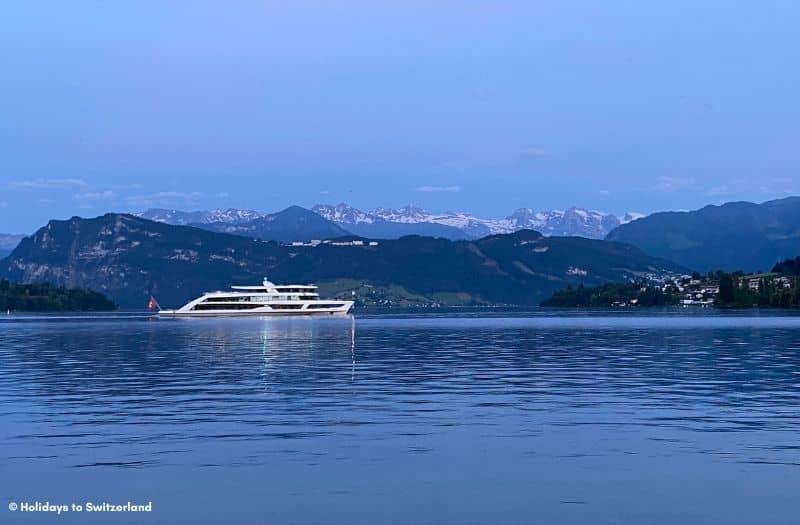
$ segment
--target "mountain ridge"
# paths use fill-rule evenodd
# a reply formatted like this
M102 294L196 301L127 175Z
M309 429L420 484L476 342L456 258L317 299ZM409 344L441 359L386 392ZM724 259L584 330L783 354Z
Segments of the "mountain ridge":
M666 258L693 269L703 272L718 270L732 271L741 270L749 272L769 269L779 261L797 256L800 251L800 197L789 197L758 203L743 201L730 202L720 205L708 205L697 210L659 212L616 228L610 232L606 239L635 245L651 255Z
M247 221L232 223L222 221L206 223L191 223L187 225L216 232L240 235L268 241L275 241L287 243L297 241L323 240L353 235L351 232L307 209L297 206L291 206L281 211L273 214L269 214Z
M685 270L676 264L648 256L631 245L576 237L545 237L537 232L525 230L511 234L500 234L473 241L451 241L441 238L410 236L382 241L375 246L339 246L324 243L314 247L296 247L187 226L175 226L125 214L107 214L96 218L52 221L24 240L7 259L0 261L0 278L23 283L48 281L57 286L82 287L102 292L124 307L142 306L150 294L155 294L163 305L179 306L204 291L260 281L265 275L278 282L316 282L324 293L348 295L357 290L361 304L398 304L410 297L433 304L536 304L551 292L569 285L623 281Z
M343 203L337 205L317 204L309 210L350 233L365 237L394 239L407 235L427 235L447 238L451 240L474 239L497 233L510 233L524 229L533 229L546 235L573 236L602 239L614 228L642 215L629 213L620 218L612 214L576 207L561 210L535 211L529 208L519 208L505 218L497 219L487 219L463 212L432 213L416 206L408 205L398 209L379 207L367 212ZM220 231L246 231L247 228L234 228L275 215L253 210L241 210L233 208L204 211L183 211L153 208L139 214L143 218L176 225L192 225Z
M234 208L193 211L183 211L174 209L158 208L150 208L143 212L136 215L149 220L176 225L205 224L219 223L236 224L241 224L270 215L266 213L253 210L247 210Z
M623 220L611 214L574 207L565 210L535 211L529 208L519 208L510 215L502 219L486 219L464 212L431 213L417 206L408 205L399 209L385 208L376 208L370 212L363 211L344 203L334 205L318 204L311 209L329 220L350 229L356 229L365 224L376 224L379 220L385 223L414 225L427 224L436 224L460 230L469 238L475 239L498 233L509 233L525 229L533 229L547 235L570 236L581 236L589 238L603 238L615 227L622 224ZM635 216L627 213L625 219L634 220Z

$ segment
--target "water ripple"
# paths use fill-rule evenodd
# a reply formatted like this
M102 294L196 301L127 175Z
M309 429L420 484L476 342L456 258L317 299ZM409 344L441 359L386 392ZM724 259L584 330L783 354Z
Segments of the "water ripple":
M12 471L34 463L52 468L139 469L297 465L314 469L390 463L401 472L406 462L447 470L471 455L487 454L509 471L528 462L556 461L568 471L613 460L634 469L635 461L702 461L736 465L796 468L800 414L800 324L794 316L560 316L544 313L531 316L377 316L353 320L208 320L196 322L151 322L138 318L4 320L0 326L0 411L5 469ZM587 506L583 497L552 500L564 505Z

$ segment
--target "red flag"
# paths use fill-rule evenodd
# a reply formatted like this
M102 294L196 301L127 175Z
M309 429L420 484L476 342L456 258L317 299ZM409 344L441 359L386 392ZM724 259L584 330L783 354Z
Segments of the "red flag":
M153 310L160 309L160 306L155 298L151 295L147 305L147 309L151 311Z

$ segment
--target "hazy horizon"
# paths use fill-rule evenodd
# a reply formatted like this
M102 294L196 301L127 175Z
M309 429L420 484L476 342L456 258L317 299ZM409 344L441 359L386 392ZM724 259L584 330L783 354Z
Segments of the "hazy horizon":
M502 217L521 207L545 210L575 206L618 214L691 209L735 200L760 201L800 194L800 166L799 41L794 35L800 4L778 0L752 8L715 0L699 4L685 0L656 5L617 0L599 4L585 0L551 5L528 2L411 2L395 5L353 1L339 3L229 4L201 1L189 5L146 2L131 4L8 5L0 38L0 64L5 77L0 104L4 117L0 127L0 232L31 232L51 218L98 215L108 211L139 212L151 207L182 209L237 208L276 211L291 204L346 203L363 210L412 204L434 211L458 210L484 217Z

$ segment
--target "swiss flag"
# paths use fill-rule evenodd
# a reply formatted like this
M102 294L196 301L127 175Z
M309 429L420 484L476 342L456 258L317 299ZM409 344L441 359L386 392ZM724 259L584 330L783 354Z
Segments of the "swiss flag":
M152 311L153 310L161 309L160 308L160 306L154 297L151 295L147 305L147 309Z

